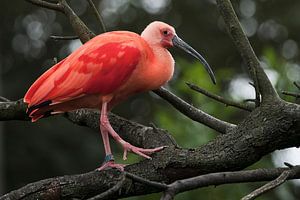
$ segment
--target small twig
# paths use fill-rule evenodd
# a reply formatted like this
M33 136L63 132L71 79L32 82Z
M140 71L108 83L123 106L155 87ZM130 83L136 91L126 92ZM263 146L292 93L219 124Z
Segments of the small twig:
M0 102L9 102L10 100L4 97L0 96Z
M154 132L158 132L158 128L159 129L152 121L151 123L150 121L149 126L152 127Z
M250 86L251 85L255 90L255 86L254 83L250 82L248 82Z
M57 36L53 35L51 36L50 37L50 38L57 41L60 40L75 40L80 38L77 36Z
M107 198L112 195L119 191L124 184L126 179L125 173L124 175L123 173L121 180L116 183L113 187L106 191L100 194L86 200L99 200L105 198Z
M186 116L193 120L203 124L223 134L225 134L227 130L231 129L236 127L236 125L223 121L212 116L193 106L183 100L172 93L166 89L162 87L161 88L152 91L167 101L179 111Z
M88 0L88 2L93 10L94 13L104 33L105 32L107 31L106 28L104 21L101 15L97 9L93 2L93 0Z
M285 170L287 171L283 171L281 175L279 177L272 181L255 190L246 196L241 199L242 200L250 200L254 199L259 196L279 186L285 182L291 173L291 170Z
M292 96L296 98L300 98L300 94L292 92L286 91L282 91L282 94L289 96Z
M63 6L62 8L61 4L57 3L52 3L42 0L26 0L26 1L38 6L39 6L50 9L59 11L60 12L64 12L63 10Z
M151 186L155 188L161 189L163 190L168 189L168 185L166 185L166 184L153 181L148 180L144 178L138 176L128 172L125 172L125 176L135 181L146 185Z
M295 166L287 162L284 162L284 166L285 164L289 169L290 167L290 169L294 167Z
M231 100L226 99L218 95L214 94L211 93L191 83L185 83L187 84L189 88L202 94L213 99L226 105L227 106L231 106L244 110L251 112L254 109L251 106L240 103L235 102Z
M295 81L293 83L300 91L300 84Z

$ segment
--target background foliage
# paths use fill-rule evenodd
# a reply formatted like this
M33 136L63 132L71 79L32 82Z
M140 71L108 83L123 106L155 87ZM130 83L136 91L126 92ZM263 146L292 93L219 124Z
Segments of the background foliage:
M191 82L219 95L241 101L254 97L254 91L251 87L241 60L226 33L221 19L212 0L197 1L163 0L104 0L95 2L99 7L109 30L129 30L140 33L149 22L156 20L164 21L176 27L178 35L203 54L215 71L218 83L216 86L211 83L207 74L200 64L190 57L177 50L170 50L176 59L176 69L174 77L167 87L177 95L215 116L233 123L240 121L248 112L225 106L188 89L184 82ZM104 152L100 135L86 128L76 126L62 117L53 117L33 123L12 121L0 124L0 193L2 194L30 182L54 176L86 172L94 169L102 163ZM49 38L50 35L72 35L72 29L63 15L34 6L24 1L15 2L4 0L0 9L0 91L0 95L13 100L21 98L34 80L47 69L52 66L54 56L61 60L80 45L80 41L54 41ZM268 75L278 90L296 91L291 82L300 80L299 54L300 28L300 2L295 0L282 1L278 0L242 0L233 2L242 24L250 40ZM179 144L189 149L205 143L215 137L214 132L200 124L191 121L179 113L153 93L135 96L117 107L114 112L129 119L148 125L152 123L171 132ZM196 190L178 195L176 199L209 199L237 199L253 190L260 184L237 184ZM290 182L259 199L300 199L299 184ZM85 0L71 0L70 5L95 32L101 33L101 29L98 25ZM292 157L291 163L297 164L297 157L290 151L283 156L280 152L264 158L250 168L282 165L282 159L287 162L288 156ZM114 146L115 155L120 159L121 155L119 146ZM127 162L136 162L138 158L132 154ZM148 195L149 200L160 196Z

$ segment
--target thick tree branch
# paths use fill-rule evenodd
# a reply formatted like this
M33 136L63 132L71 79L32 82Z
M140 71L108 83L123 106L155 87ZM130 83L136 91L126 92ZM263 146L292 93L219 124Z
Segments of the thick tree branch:
M185 115L186 116L193 120L201 123L223 134L224 134L230 129L235 128L235 125L226 122L218 119L212 116L189 104L175 95L169 91L162 87L158 89L153 91L155 93L167 101L179 111Z
M251 77L254 81L256 87L256 91L260 92L262 96L262 101L268 100L274 100L279 98L277 93L264 71L260 65L260 63L253 50L248 39L243 31L241 26L236 15L232 6L230 0L217 0L217 5L220 13L225 21L226 27L235 45L241 56L244 60L247 66Z
M239 171L235 172L229 172L213 173L178 181L166 186L160 183L156 183L152 181L145 180L139 177L126 175L127 179L123 182L124 174L119 172L116 170L107 170L102 172L94 171L86 174L78 175L66 176L48 179L30 184L19 189L11 192L1 197L0 200L25 199L36 199L45 198L58 199L87 198L95 196L98 190L106 191L105 195L109 192L110 198L127 197L132 191L127 188L129 184L138 191L142 187L147 187L149 192L157 192L166 190L162 198L163 199L171 199L172 195L182 192L198 188L214 185L251 182L268 181L276 179L279 176L289 170L288 176L284 177L288 180L300 178L300 166L296 166L291 170L288 168L263 169ZM113 187L108 187L106 182L110 182ZM120 193L115 193L117 189ZM122 188L118 186L122 184Z
M171 182L175 180L182 179L198 175L222 171L229 171L241 169L257 161L264 155L277 149L285 148L293 146L300 146L300 106L283 102L279 102L275 107L263 105L249 114L246 120L240 123L238 127L230 131L225 135L221 135L214 140L196 149L184 149L174 146L173 141L164 130L150 128L127 121L113 115L110 117L113 127L127 140L141 146L150 147L164 145L171 146L153 155L153 160L144 160L136 164L130 165L125 168L126 171L147 179L160 182ZM73 197L84 196L92 197L105 191L111 188L111 184L115 185L120 178L110 175L111 169L100 173L91 186L90 174L64 177L64 179L56 178L46 180L45 184L34 189L42 192L34 193L32 197L38 197L49 190L48 185L57 185L57 180L71 181L67 187L59 188L63 195L66 192ZM93 128L98 131L99 115L98 111L81 109L73 112L66 113L66 117L77 124ZM129 188L127 193L116 193L114 197L122 197L158 191L157 188L149 189L149 186L133 185L126 183L124 187ZM10 103L9 109L24 113L25 109L25 105L19 106L15 103ZM73 181L78 176L82 179L83 183L79 186L77 181ZM0 112L0 118L5 115L6 111ZM18 119L24 120L26 117L18 117ZM60 198L67 199L71 196ZM96 176L93 171L92 177ZM96 185L97 190L94 190Z
M80 39L82 43L84 43L86 42L95 36L95 35L85 24L75 13L70 7L66 1L67 0L59 0L60 3L63 7L64 14L68 17L70 24L71 24L73 29Z
M202 94L213 99L226 105L227 106L231 106L247 111L251 112L254 108L251 106L246 104L238 103L234 101L226 99L218 95L214 94L211 93L191 83L185 83L187 84L189 88Z
M116 115L111 113L109 116L110 121L115 130L120 133L120 136L129 142L137 146L145 147L150 148L161 146L178 146L173 138L167 131L160 129L156 128L155 130L151 127L147 127L137 123L127 120ZM79 110L68 112L63 115L65 117L69 120L75 124L88 127L93 129L98 132L100 131L99 124L99 116L100 112L98 110L86 109L79 109ZM19 120L31 120L25 113L27 106L23 101L23 99L17 100L19 101L0 102L0 121Z
M9 101L7 98L5 102L0 102L0 121L19 120L29 120L29 118L25 113L27 106L23 103L23 99L21 99L17 101Z

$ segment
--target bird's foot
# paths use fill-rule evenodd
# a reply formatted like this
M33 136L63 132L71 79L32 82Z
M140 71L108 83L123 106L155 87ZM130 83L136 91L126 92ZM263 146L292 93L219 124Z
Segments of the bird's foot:
M127 158L127 154L128 152L132 152L143 157L149 159L153 159L149 156L148 155L153 153L156 152L160 151L168 146L164 146L151 149L145 149L134 146L127 142L126 142L122 144L124 151L123 156L123 160L126 160Z
M121 171L124 171L124 166L125 168L126 164L118 164L113 161L109 161L109 162L104 163L102 166L96 169L97 171L101 171L107 168L115 168Z
M118 164L114 162L114 158L112 154L107 154L109 155L106 155L103 163L102 166L96 169L97 171L101 171L107 168L116 168L121 171L124 171L124 166L125 168L126 164Z

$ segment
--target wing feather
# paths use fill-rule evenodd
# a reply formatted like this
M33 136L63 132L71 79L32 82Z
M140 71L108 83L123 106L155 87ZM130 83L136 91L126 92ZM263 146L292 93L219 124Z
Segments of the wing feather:
M126 81L139 63L141 55L141 51L138 44L134 38L130 37L122 41L113 40L113 38L105 38L105 35L99 35L84 45L79 48L68 57L51 68L35 81L26 94L23 100L31 105L41 104L39 103L50 100L53 102L61 102L76 98L86 94L108 94L114 91Z

